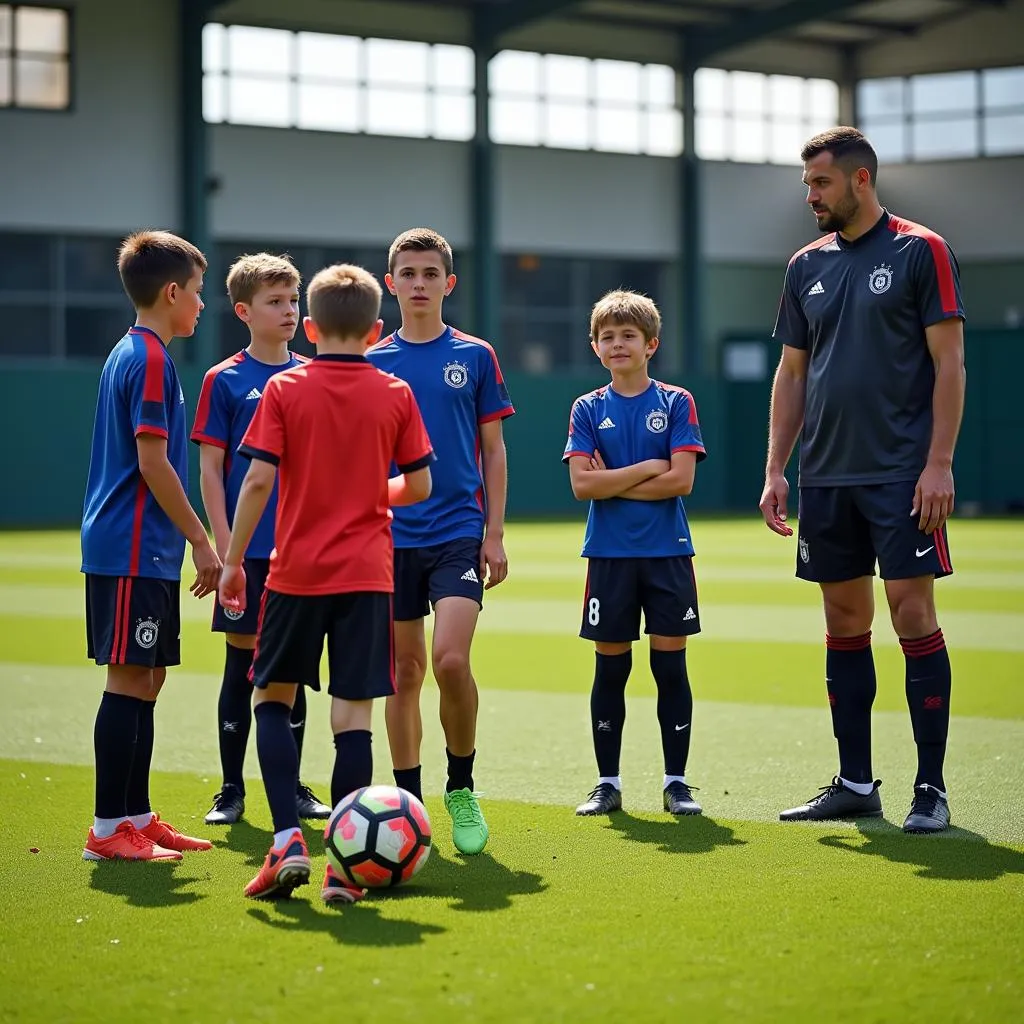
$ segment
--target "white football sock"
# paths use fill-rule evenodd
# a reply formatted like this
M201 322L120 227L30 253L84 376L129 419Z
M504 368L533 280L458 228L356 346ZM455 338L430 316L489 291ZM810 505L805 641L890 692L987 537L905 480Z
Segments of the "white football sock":
M667 789L670 784L676 782L686 784L685 776L668 775L664 775L663 788Z
M928 783L924 783L914 788L925 790L931 790L935 792L943 799L948 799L947 793Z
M124 821L129 820L125 817L113 818L104 818L94 817L93 834L99 839L107 838L113 835L119 825Z
M285 843L296 837L302 838L302 833L301 828L290 828L274 834L273 845L274 849L280 849Z
M619 775L615 777L599 777L598 784L608 784L612 786L617 790L621 792L622 788L621 778Z
M847 788L859 795L864 796L870 795L874 789L874 785L870 783L863 784L850 782L844 778L840 777L840 782Z
M154 819L154 813L152 811L137 815L129 815L128 818L136 829L141 830L147 827Z

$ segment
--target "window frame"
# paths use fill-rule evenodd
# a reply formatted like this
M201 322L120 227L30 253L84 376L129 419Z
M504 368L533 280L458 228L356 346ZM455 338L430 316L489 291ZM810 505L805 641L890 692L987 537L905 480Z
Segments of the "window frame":
M0 102L0 113L16 111L26 113L54 116L74 113L76 109L76 12L74 7L40 0L40 2L1 3L0 8L8 8L11 14L11 42L9 50L0 50L0 56L6 56L9 62L8 83L10 99L7 103ZM17 101L15 83L17 57L21 55L17 45L15 13L20 9L34 9L58 11L65 17L66 50L63 56L67 69L67 88L65 105L58 107L24 105ZM25 55L37 59L51 59L60 55L27 50Z

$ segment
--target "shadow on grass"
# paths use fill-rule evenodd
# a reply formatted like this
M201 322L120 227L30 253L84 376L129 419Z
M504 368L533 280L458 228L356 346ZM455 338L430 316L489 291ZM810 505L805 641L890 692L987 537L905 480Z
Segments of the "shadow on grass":
M856 822L858 837L847 835L828 835L818 840L824 846L849 852L881 857L894 863L903 863L918 867L917 877L945 880L972 881L991 881L1008 874L1024 874L1024 853L1009 847L991 844L980 834L953 826L943 833L932 835L905 834L898 826L876 819Z
M93 866L89 884L92 889L112 895L122 897L129 906L144 908L168 907L192 904L204 898L203 894L193 891L180 891L183 887L206 880L200 877L190 877L175 873L181 862L169 862L148 864L115 860L96 862Z
M286 931L322 932L343 945L386 947L410 946L422 943L427 936L442 934L448 930L438 925L404 919L397 919L383 916L379 907L374 905L375 894L371 893L365 900L357 904L334 908L315 906L305 899L285 899L274 902L274 913L262 907L251 908L246 912L253 919L274 928Z
M246 864L257 869L261 867L273 842L273 832L267 829L255 827L243 818L213 837L216 848L244 854ZM323 853L323 828L302 821L302 831L311 855L315 857Z
M637 818L624 811L619 811L608 816L607 830L619 832L625 838L631 841L655 845L664 853L708 853L719 847L746 845L745 841L736 838L732 829L718 823L704 815L682 816L674 819L653 821Z
M420 875L407 886L387 891L388 899L422 896L452 899L451 909L458 911L485 912L504 910L512 907L512 897L540 894L548 887L540 875L525 871L514 871L486 852L475 855L451 859L443 858L435 847Z

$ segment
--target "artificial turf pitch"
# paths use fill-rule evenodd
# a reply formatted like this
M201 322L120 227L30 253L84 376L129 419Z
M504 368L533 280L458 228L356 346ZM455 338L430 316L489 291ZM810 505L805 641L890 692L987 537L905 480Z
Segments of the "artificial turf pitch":
M947 773L955 828L941 837L904 836L898 829L909 803L914 758L897 644L881 605L874 637L880 687L875 718L875 773L882 778L886 819L862 824L780 825L777 811L807 798L833 774L835 756L823 686L822 628L816 588L791 580L793 549L757 523L695 521L703 633L690 644L689 665L696 699L690 772L706 815L677 821L660 812L661 755L645 647L635 647L622 766L626 812L606 819L575 819L571 809L594 783L587 708L592 649L576 637L582 580L578 525L509 525L510 579L489 596L474 650L481 708L477 780L493 836L483 856L457 856L441 801L443 751L433 686L425 692L425 786L436 835L432 858L413 884L338 911L317 900L323 857L311 828L315 878L289 901L258 905L240 895L268 848L270 824L260 783L251 776L246 821L227 830L206 829L201 820L218 785L215 709L223 642L207 632L210 604L184 599L183 667L173 671L158 705L154 806L181 829L215 838L215 850L165 865L86 864L79 857L92 812L91 729L103 671L86 664L75 534L0 534L0 832L5 844L0 866L0 1021L112 1021L167 1015L178 1021L272 1021L310 1013L345 1020L487 1021L666 1020L1008 1021L1020 1018L1024 984L1024 549L1018 522L956 522L950 530L956 576L938 584L940 615L954 667L953 719ZM326 796L332 752L325 699L311 694L302 777ZM377 712L376 779L391 781L382 713ZM246 770L257 771L253 742Z

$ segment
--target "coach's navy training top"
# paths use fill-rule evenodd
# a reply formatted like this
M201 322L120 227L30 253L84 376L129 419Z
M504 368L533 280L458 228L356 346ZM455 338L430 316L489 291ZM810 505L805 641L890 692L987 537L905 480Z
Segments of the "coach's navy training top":
M430 497L422 502L393 509L392 532L396 549L436 545L460 538L482 538L485 519L485 500L480 453L480 424L515 414L493 348L486 342L446 326L442 335L426 343L410 343L395 332L367 351L367 358L378 368L409 383L423 417L437 460L431 467L432 489Z
M706 457L693 398L685 389L653 380L647 390L639 395L625 398L608 385L575 399L570 416L569 434L563 455L563 462L575 456L591 457L597 449L608 469L617 469L651 459L670 460L673 453L693 451L698 462ZM649 501L616 497L590 501L582 556L611 558L693 556L694 549L682 498L678 497Z
M291 354L287 362L273 365L260 362L243 350L206 371L190 440L198 444L212 444L225 450L223 479L228 523L232 525L242 483L249 466L247 459L237 457L238 447L254 415L268 380L277 373L301 364L307 360ZM279 487L275 478L274 488L246 551L247 558L269 558L274 548L274 528Z
M789 264L774 334L783 344L810 351L800 454L801 486L844 486L916 479L924 468L931 439L934 368L926 343L925 328L945 319L964 318L957 261L944 239L928 229L885 212L876 225L852 243L832 232L796 253Z
M100 379L82 524L82 572L99 575L147 577L179 581L186 539L160 507L144 481L139 469L136 436L149 433L167 439L167 456L183 486L187 488L187 430L184 411L184 398L174 363L160 338L149 329L135 326L115 346L106 360Z

